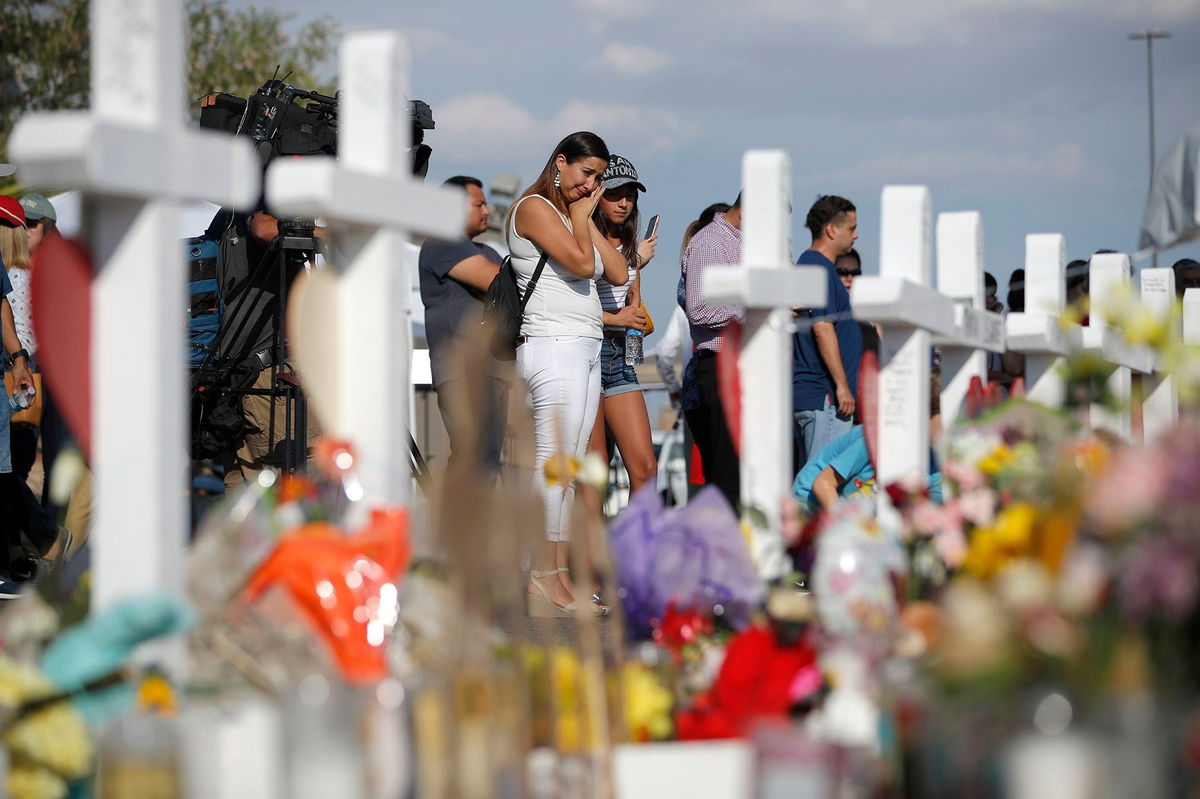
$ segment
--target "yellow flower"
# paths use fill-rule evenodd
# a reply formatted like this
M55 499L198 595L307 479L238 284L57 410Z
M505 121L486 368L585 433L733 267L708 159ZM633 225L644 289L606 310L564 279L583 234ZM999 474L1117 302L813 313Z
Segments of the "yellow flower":
M1127 344L1135 346L1161 347L1168 339L1168 330L1166 321L1144 307L1139 307L1128 315L1121 327L1124 339Z
M548 485L568 485L574 478L580 467L579 461L572 456L562 453L557 453L548 458L543 467L544 478Z
M574 480L602 492L606 490L609 480L609 465L599 454L589 452L582 462L574 457L563 453L552 455L543 465L543 474L547 485L568 485Z
M61 702L29 715L19 723L4 730L2 740L14 762L19 759L47 767L70 779L82 777L90 771L93 751L85 723L69 702ZM13 707L24 701L53 694L56 689L41 672L21 664L8 657L0 656L0 704Z
M1039 560L1053 573L1057 573L1062 566L1069 546L1074 540L1078 525L1079 513L1077 508L1061 507L1050 511L1042 521L1039 530L1037 553Z
M628 662L623 671L623 682L625 694L626 719L630 739L634 741L661 740L669 738L672 732L671 712L673 703L673 695L659 681L654 672L641 663Z
M1014 557L1028 554L1033 544L1033 534L1038 518L1038 509L1029 503L1017 502L1001 511L992 525L978 528L972 532L967 553L963 565L967 573L982 579L993 575Z
M574 710L580 706L580 692L579 687L582 674L582 665L577 655L570 649L560 647L555 650L552 657L553 681L557 706L561 710Z
M21 762L10 765L5 783L8 794L15 799L61 799L67 795L68 787L65 781L47 769L28 762Z
M1017 553L1027 552L1032 543L1034 525L1038 517L1038 509L1030 503L1016 502L1004 509L998 516L993 526L998 545L1002 548Z
M977 467L981 472L990 476L994 476L1007 466L1014 462L1015 458L1013 451L1006 445L1000 444L990 453L981 460Z
M1087 476L1094 477L1105 471L1111 458L1111 451L1104 442L1097 437L1092 436L1079 442L1073 449L1075 465Z
M743 519L739 524L739 528L746 546L748 550L753 551L753 530L751 524L748 520Z
M554 692L555 735L557 747L564 752L578 752L587 744L585 739L587 729L584 718L585 710L582 700L582 665L578 656L573 651L561 646L553 652L551 661L552 665Z

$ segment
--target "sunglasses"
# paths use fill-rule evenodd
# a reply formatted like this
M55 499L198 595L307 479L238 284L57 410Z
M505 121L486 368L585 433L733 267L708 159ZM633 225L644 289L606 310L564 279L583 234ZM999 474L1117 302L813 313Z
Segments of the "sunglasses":
M844 277L848 276L855 277L862 275L862 269L855 269L837 268L836 271L839 276Z
M34 229L44 224L44 220L40 219L34 220L29 220L26 225L27 229Z

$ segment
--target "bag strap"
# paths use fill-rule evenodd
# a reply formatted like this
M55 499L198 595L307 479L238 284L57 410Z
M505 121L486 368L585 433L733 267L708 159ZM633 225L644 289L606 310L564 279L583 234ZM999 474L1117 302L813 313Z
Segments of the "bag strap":
M534 289L539 278L542 273L548 258L548 253L543 251L541 256L520 303L519 310L522 315L526 306L530 300Z

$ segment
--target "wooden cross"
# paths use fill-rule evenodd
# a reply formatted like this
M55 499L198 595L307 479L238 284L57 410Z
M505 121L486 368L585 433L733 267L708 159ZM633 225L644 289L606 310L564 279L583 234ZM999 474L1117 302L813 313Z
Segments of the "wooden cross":
M1150 349L1126 346L1120 331L1104 325L1100 314L1106 303L1130 290L1131 277L1130 260L1124 253L1094 254L1089 265L1089 287L1090 307L1087 325L1082 330L1082 348L1097 355L1114 368L1108 378L1108 387L1119 407L1115 412L1094 404L1090 410L1090 421L1094 428L1107 430L1127 440L1132 436L1132 414L1130 410L1132 391L1132 371L1148 374L1154 371L1157 359Z
M816 267L795 267L791 255L791 163L784 151L751 151L743 157L742 228L742 264L708 268L704 273L703 296L711 302L743 306L746 310L742 342L737 361L742 389L740 469L742 506L757 509L763 515L752 514L752 549L761 575L767 579L785 575L787 568L780 528L781 503L790 491L792 472L792 308L822 306L826 303L826 271Z
M957 339L956 302L931 288L932 225L930 192L926 186L886 186L881 197L880 276L858 278L853 284L851 299L856 318L880 323L883 329L878 395L878 445L876 455L876 479L881 486L914 476L923 479L929 472L929 424L931 351L932 335L947 340Z
M969 211L939 214L937 222L937 280L939 292L955 301L955 333L949 337L935 336L932 342L942 350L940 409L944 425L951 424L957 419L973 377L978 377L981 383L987 383L987 352L1003 353L1006 345L1004 318L1000 314L985 310L982 226L979 212Z
M188 515L184 328L186 300L184 252L179 238L181 201L201 199L246 208L258 197L260 170L248 141L186 127L183 8L177 0L93 0L90 11L91 49L91 107L90 111L41 113L25 116L14 129L10 150L27 184L83 189L85 228L97 270L92 289L92 467L96 480L92 548L92 606L102 608L121 596L158 590L182 591Z
M330 236L337 249L331 259L340 271L340 287L334 304L337 362L329 364L329 379L338 381L336 420L322 420L327 432L349 440L358 454L357 468L367 504L405 501L409 493L409 367L411 334L407 309L410 279L403 268L402 249L407 231L448 239L463 236L465 202L462 190L427 186L412 177L410 165L411 115L406 95L409 69L408 51L400 34L389 31L368 31L347 35L341 47L338 158L316 157L276 161L267 172L268 204L280 215L328 219Z
M1065 389L1059 370L1065 356L1079 347L1080 330L1078 325L1063 325L1061 317L1065 308L1065 238L1060 234L1032 234L1026 236L1025 281L1025 311L1020 313L1010 312L1006 319L1006 330L1009 349L1025 354L1027 397L1051 408L1062 408Z
M1143 440L1148 443L1154 442L1175 428L1179 417L1179 400L1177 388L1174 378L1168 374L1157 373L1153 375L1147 375L1144 382L1144 398L1142 406L1143 424ZM1174 271L1169 268L1147 268L1140 271L1140 292L1143 305L1149 312L1162 319L1170 319L1171 309L1176 301ZM1175 328L1168 333L1173 336L1182 335L1182 330Z

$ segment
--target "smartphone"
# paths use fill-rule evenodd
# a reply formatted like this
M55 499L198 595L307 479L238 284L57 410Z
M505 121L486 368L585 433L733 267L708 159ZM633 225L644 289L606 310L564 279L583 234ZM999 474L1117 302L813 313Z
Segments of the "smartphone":
M649 222L644 239L648 239L655 235L659 226L661 216L656 213L649 221Z

